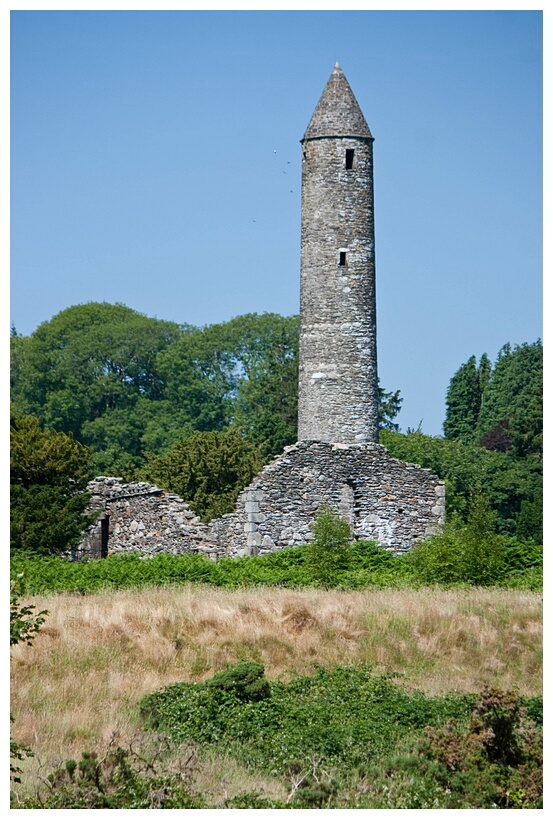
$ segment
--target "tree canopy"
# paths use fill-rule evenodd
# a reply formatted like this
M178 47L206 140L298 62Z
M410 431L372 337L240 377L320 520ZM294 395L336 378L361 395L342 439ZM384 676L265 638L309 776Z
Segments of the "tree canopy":
M444 422L444 433L447 440L460 439L468 443L474 443L491 450L507 451L514 447L518 455L541 455L542 430L543 352L541 341L530 344L524 344L513 347L507 343L500 351L493 367L484 353L477 368L474 355L452 376L446 396L446 418Z
M42 429L39 420L32 416L21 416L11 413L10 500L11 523L10 530L11 548L45 554L61 552L71 548L79 542L83 530L89 521L83 514L89 497L84 491L86 486L91 452L68 435L49 429Z
M235 426L224 431L195 432L164 455L152 456L142 472L143 478L154 482L180 495L205 522L233 511L239 492L249 484L263 464L258 452Z

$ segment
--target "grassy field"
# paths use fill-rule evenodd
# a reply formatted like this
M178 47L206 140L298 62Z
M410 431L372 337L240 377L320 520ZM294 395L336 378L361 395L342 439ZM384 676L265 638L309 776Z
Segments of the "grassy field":
M222 590L190 585L176 588L107 592L84 596L64 594L30 599L38 610L45 608L50 612L32 647L19 644L12 648L11 689L14 739L31 746L37 757L24 763L23 787L29 787L41 769L48 770L58 760L78 757L83 750L102 749L113 737L126 744L142 729L137 703L145 695L178 681L202 681L242 658L263 662L267 679L285 681L314 672L317 666L372 664L376 672L398 672L406 676L398 684L434 695L453 691L478 693L487 684L516 689L524 696L542 694L542 594L494 588L354 591L267 589ZM193 765L196 784L209 790L215 802L251 785L251 775L234 761L207 754ZM282 799L282 784L256 778L255 789Z

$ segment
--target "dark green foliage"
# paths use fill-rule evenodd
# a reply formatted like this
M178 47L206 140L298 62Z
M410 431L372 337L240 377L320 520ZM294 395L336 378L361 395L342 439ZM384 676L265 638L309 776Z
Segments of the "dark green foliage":
M512 452L501 452L489 451L481 447L464 443L461 439L451 440L428 436L420 432L401 434L383 429L380 434L380 441L394 457L407 462L416 463L430 470L444 480L446 485L446 506L448 519L455 514L466 522L471 492L477 489L485 494L497 516L497 531L514 536L516 531L517 519L523 501L530 501L542 495L542 466L539 459L531 457L522 459L515 457ZM538 532L539 525L533 530Z
M352 538L350 527L347 521L327 507L322 506L317 512L312 529L314 538L306 548L306 566L320 583L328 586L336 582L338 574L347 568L351 560L350 545Z
M514 448L514 454L519 457L541 456L543 419L542 397L543 385L543 353L541 340L531 344L523 344L512 348L508 343L500 350L493 369L487 356L483 355L477 368L474 355L467 361L451 379L446 398L446 418L444 424L444 433L447 440L460 439L467 443L477 444L491 450L506 452Z
M312 676L298 678L288 683L270 682L271 698L256 702L244 701L231 692L214 689L207 683L174 685L142 699L142 712L153 727L162 727L178 742L194 742L238 758L242 763L287 780L290 793L285 804L292 808L459 808L540 807L541 723L536 703L527 704L510 692L486 689L481 696L452 694L442 697L429 697L416 690L408 693L389 676L375 677L368 666L353 668L320 669ZM285 805L259 801L254 794L244 794L226 807L281 807ZM536 721L529 720L531 709Z
M530 500L524 500L521 502L520 511L516 519L516 538L523 540L530 540L539 543L543 543L543 499L541 494Z
M48 610L35 612L35 605L22 605L20 597L23 592L23 582L24 576L21 572L15 579L10 581L10 645L15 645L21 642L31 645L45 620ZM10 738L10 778L15 784L21 781L19 774L23 772L17 763L34 755L30 748Z
M543 372L538 372L535 377L531 393L528 401L510 421L509 426L509 433L515 454L520 458L530 457L540 460L543 456Z
M256 315L249 314L234 319L226 325L235 353L237 370L243 370L243 376L238 383L233 413L234 422L241 426L255 445L259 446L264 459L280 454L285 446L297 441L297 410L299 318L295 316L285 318L272 314Z
M19 410L40 415L48 426L73 434L77 440L83 441L82 425L99 417L109 410L122 409L131 411L139 395L152 401L162 397L164 386L156 367L156 358L159 352L179 337L185 330L172 323L150 319L121 304L89 303L68 308L40 326L27 341L13 398Z
M224 431L196 432L178 444L165 455L152 456L141 474L144 479L153 481L163 488L178 493L206 522L234 510L239 492L250 482L262 465L259 455L239 429L231 428Z
M267 809L284 809L290 806L285 803L263 797L254 792L248 792L226 800L225 805L225 809L256 809L260 810Z
M446 418L444 424L444 434L447 439L454 439L458 438L465 441L472 441L481 406L482 395L481 390L481 380L477 369L475 356L472 357L460 368L450 381L446 397Z
M15 783L20 783L22 770L18 763L24 759L34 757L34 754L30 748L21 743L17 742L10 737L10 780ZM9 719L13 722L13 717Z
M232 667L216 674L206 683L209 688L226 692L230 692L240 700L246 702L256 702L269 697L271 692L269 683L264 677L264 665L251 661L242 661Z
M79 542L83 531L90 521L83 514L90 497L84 492L91 453L87 448L73 440L71 436L41 428L39 420L32 416L11 415L10 494L10 549L47 554L63 552Z
M473 701L467 698L428 698L419 692L409 696L390 679L373 676L369 665L356 668L319 669L313 676L299 678L289 683L270 682L271 696L258 701L244 701L233 692L213 688L209 683L185 683L174 685L142 699L142 710L154 726L166 731L176 740L218 745L219 749L237 755L245 762L263 767L272 773L286 773L292 765L305 769L306 761L313 757L349 765L359 765L374 755L379 754L401 736L442 720L445 716L459 718L468 713Z
M31 645L33 640L44 622L49 611L43 610L37 613L34 612L35 606L31 605L22 605L20 599L23 592L23 582L24 576L22 572L10 581L10 646L22 642Z
M467 524L455 519L448 523L443 532L416 546L406 558L412 565L421 582L429 584L439 583L446 584L465 583L471 585L500 585L521 570L534 569L541 573L542 556L541 549L533 544L523 543L496 533L495 517L484 494L474 494L471 499Z
M435 536L414 548L410 556L423 583L448 583L463 582L473 585L492 585L500 581L504 566L502 537L495 533L495 518L485 497L479 493L472 496L466 525L455 520L447 526L443 533Z
M42 428L39 419L33 416L22 416L12 413L10 419L10 484L28 488L35 485L57 487L66 492L76 489L81 491L86 485L90 453L88 449L74 441L71 436Z
M379 425L380 429L387 429L399 431L399 425L394 422L394 418L399 414L403 400L400 396L400 391L390 392L385 392L378 380L379 404Z
M142 588L151 586L176 585L199 582L226 588L241 588L245 586L280 586L290 588L319 586L321 581L309 568L306 561L307 545L284 549L265 556L221 559L216 562L195 554L176 555L162 554L144 560L137 554L113 555L105 559L86 562L74 562L55 557L12 555L11 564L12 578L24 571L27 594L36 594L69 591L85 594L104 589ZM466 575L458 571L457 554L463 550L463 525L456 527L447 528L442 540L421 544L410 554L398 556L371 542L359 541L351 544L349 562L346 568L337 570L332 586L343 589L419 587L425 583L467 583ZM540 590L542 583L542 547L530 542L501 536L501 566L495 581L499 585ZM420 552L421 556L427 550L428 557L422 560L420 567L414 558ZM476 583L483 579L477 573Z
M508 429L514 424L524 438L525 419L531 428L535 420L530 421L530 416L541 411L541 396L543 376L543 349L540 340L532 344L523 344L512 348L507 344L499 352L487 387L484 392L482 405L475 431L475 441L479 442L500 423L509 422ZM539 437L540 431L535 429L534 434ZM536 449L537 444L530 445L530 449ZM535 407L530 411L532 402L536 402Z
M265 462L297 439L298 339L299 317L284 317L274 314L248 314L224 323L197 328L149 318L121 304L91 303L68 308L41 325L30 337L21 337L12 329L11 348L12 399L19 412L39 414L47 427L73 434L74 438L94 449L89 475L112 474L132 480L144 464L147 452L162 455L194 432L222 431L231 426L239 426ZM387 393L381 388L381 423L395 429L393 422L401 403L398 391Z
M140 756L131 750L120 747L113 747L101 758L94 752L83 752L80 761L68 760L58 766L48 777L46 787L41 788L34 797L20 797L12 807L42 809L197 809L207 807L202 796L191 793L187 777L176 773L158 772L158 763Z
M183 408L197 430L222 430L232 422L243 427L253 444L260 447L265 458L280 452L283 446L296 441L298 325L298 317L284 318L275 314L246 314L225 323L207 326L182 338L158 359L166 384L166 396L172 405Z

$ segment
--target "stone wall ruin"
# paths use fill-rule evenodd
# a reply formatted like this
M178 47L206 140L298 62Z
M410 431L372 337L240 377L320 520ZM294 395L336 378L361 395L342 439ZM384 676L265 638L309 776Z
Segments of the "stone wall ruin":
M388 549L400 554L438 530L445 520L445 488L442 481L418 465L404 463L394 458L379 444L343 445L305 440L285 448L284 453L268 464L239 496L235 511L205 525L180 497L147 483L123 484L120 478L96 478L87 488L92 494L89 510L101 512L78 553L98 557L117 552L137 552L151 556L163 552L176 554L198 553L214 559L224 556L263 555L312 539L311 526L318 509L325 504L348 520L354 539L376 541Z

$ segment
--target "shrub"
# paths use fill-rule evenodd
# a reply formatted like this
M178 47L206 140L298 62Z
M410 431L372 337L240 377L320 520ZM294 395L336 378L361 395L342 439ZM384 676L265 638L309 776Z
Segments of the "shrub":
M271 692L268 680L264 678L264 665L249 661L241 661L235 666L214 675L206 684L210 688L227 692L231 692L242 701L251 701L255 702L269 697Z
M334 512L329 507L323 506L318 511L313 526L313 540L306 548L305 565L322 585L330 586L335 582L339 573L347 569L351 561L351 550L350 546L352 538L350 527L346 520Z
M504 691L498 688L486 687L482 692L470 718L467 730L461 731L451 720L443 727L427 727L424 732L425 738L418 747L422 756L438 762L441 767L435 769L436 777L457 802L452 807L538 808L542 806L542 751L541 732L533 721L528 719L528 709L522 706L519 698L514 691Z
M22 605L19 598L23 588L23 574L19 574L15 579L10 581L10 646L22 642L31 645L43 622L48 612L44 610L37 613L34 612L35 607ZM10 738L10 778L16 783L21 782L19 774L23 771L17 763L34 755L30 748Z
M491 585L502 581L507 570L507 545L511 539L495 533L495 517L485 496L474 494L471 499L468 521L465 525L455 519L446 526L443 532L416 546L408 557L422 581L428 583L464 583L472 585Z
M29 606L21 605L19 598L22 592L24 575L21 573L14 579L10 581L10 646L20 642L24 642L31 646L32 641L38 632L48 613L47 609L34 614L35 606Z
M129 749L112 746L101 759L96 752L83 752L80 761L68 760L58 766L47 778L47 786L32 797L19 797L13 807L47 809L197 809L206 807L203 798L190 792L186 776L176 773L158 772L157 761L146 759Z

